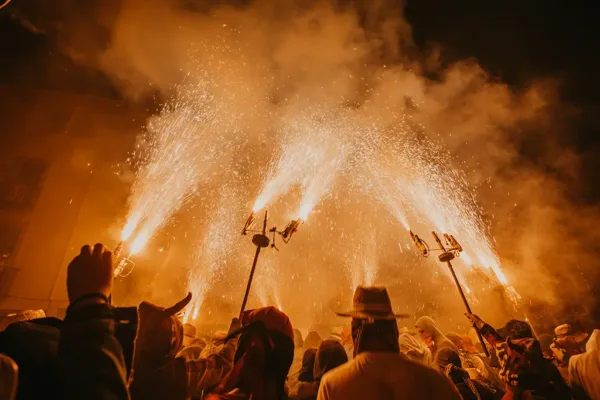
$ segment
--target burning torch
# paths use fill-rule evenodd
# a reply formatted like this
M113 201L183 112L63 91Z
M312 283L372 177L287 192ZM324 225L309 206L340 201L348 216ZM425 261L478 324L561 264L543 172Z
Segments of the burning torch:
M424 257L427 257L429 253L429 249L426 243L410 230L409 231L410 235L415 245Z
M285 243L288 243L291 238L293 234L297 232L299 227L303 222L304 221L300 218L293 220L289 223L288 223L282 232L280 232L282 238Z
M251 228L255 221L255 215L253 211L248 218L244 226L242 231L242 235L247 235L249 229Z
M113 275L115 278L121 275L128 265L129 267L129 272L131 272L135 266L135 263L131 259L131 254L127 256L121 258L121 254L124 246L124 241L120 241L114 249L113 254L116 260L119 260L115 268L114 267Z
M416 246L423 256L427 256L430 251L433 250L441 251L441 253L438 257L439 261L447 264L465 307L468 313L473 314L460 283L457 277L451 262L463 249L454 236L444 233L443 235L446 241L448 249L445 248L436 232L432 231L432 235L434 239L439 247L438 249L430 249L426 242L411 231L410 232L411 237ZM482 336L478 329L474 326L480 342L485 353L489 358L489 353L485 344Z

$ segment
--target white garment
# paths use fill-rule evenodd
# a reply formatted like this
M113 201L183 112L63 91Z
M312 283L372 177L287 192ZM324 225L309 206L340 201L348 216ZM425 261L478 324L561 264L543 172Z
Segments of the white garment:
M600 400L600 329L595 329L586 344L586 353L572 356L569 360L568 370L570 383L572 387L581 387L592 400Z
M437 371L421 364L410 360L401 354L388 352L364 352L359 354L351 361L325 374L321 382L318 396L318 400L361 400L374 399L390 400L409 399L437 399L460 400L460 396L451 383Z
M427 366L431 366L433 362L431 353L430 351L421 340L414 336L409 333L401 333L399 336L399 340L400 350L403 354L414 361L420 362Z

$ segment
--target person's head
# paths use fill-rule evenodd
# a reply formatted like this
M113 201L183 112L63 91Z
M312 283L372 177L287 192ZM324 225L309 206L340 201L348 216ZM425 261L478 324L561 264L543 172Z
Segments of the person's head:
M452 332L444 334L457 348L461 350L464 349L464 342L462 336L456 333Z
M347 312L341 312L335 313L339 316L352 318L352 336L355 355L363 351L386 351L399 352L398 337L398 328L396 319L406 317L406 315L395 314L392 308L391 301L386 288L382 287L365 287L359 286L355 291L353 299L353 309Z
M583 344L586 340L588 336L581 324L574 323L576 324L565 324L555 327L555 341L558 346L567 349L571 348L575 348Z
M328 337L326 338L329 340L336 340L339 342L343 341L342 340L343 332L343 328L341 327L336 327L332 329Z
M446 365L452 365L459 368L462 368L462 363L459 354L455 351L449 348L442 348L437 354L437 358L438 366L443 369Z
M415 325L423 342L428 346L432 345L435 339L437 328L433 319L427 316L422 316L416 321Z
M534 336L532 330L530 326L527 322L518 320L510 320L506 325L498 330L498 334L505 339L509 338L513 340L527 338L533 338Z
M472 339L469 335L462 335L462 341L463 349L470 353L478 353L482 351L478 351ZM476 342L479 343L479 341Z
M324 340L319 347L316 356L313 375L315 381L320 380L325 373L347 362L348 358L345 349L339 341L335 340Z
M304 351L302 362L302 366L298 378L299 382L312 382L314 379L314 372L313 374L317 352L317 349L313 348L310 348Z
M183 345L183 326L180 320L175 316L190 302L192 297L190 292L185 298L169 308L165 308L157 306L145 301L140 304L138 308L138 323L134 354L134 370L139 370L145 368L155 368L163 363L168 359L174 358Z
M318 332L314 331L310 331L307 335L304 341L304 349L308 349L312 348L317 349L322 341L322 339Z
M240 336L232 370L222 381L217 391L221 393L226 393L235 389L239 389L244 393L251 395L255 398L278 398L283 396L285 383L294 355L293 329L290 321L286 314L274 307L266 307L245 311L241 319L242 328L228 335L227 340L234 337Z
M404 332L399 335L399 347L401 352L406 356L411 359L415 361L423 361L424 353L429 351L421 340L417 336L412 334L409 332Z
M442 348L438 353L436 358L437 360L437 366L441 372L443 372L452 382L457 383L462 382L469 379L469 375L462 367L462 363L458 353L452 349L446 348Z
M138 322L134 349L133 353L132 380L129 388L133 398L147 398L149 393L159 392L159 397L169 392L174 398L185 394L185 379L174 379L168 366L175 363L177 353L183 348L183 327L181 321L175 316L190 302L192 297L191 292L182 300L168 308L159 307L147 302L142 302L138 308Z
M190 345L196 338L196 333L197 331L195 326L189 323L185 323L183 326L183 345L184 347Z
M351 323L352 325L352 335L354 347L354 355L358 354L365 351L372 351L399 352L399 337L398 328L395 320L377 320L371 321L353 318Z

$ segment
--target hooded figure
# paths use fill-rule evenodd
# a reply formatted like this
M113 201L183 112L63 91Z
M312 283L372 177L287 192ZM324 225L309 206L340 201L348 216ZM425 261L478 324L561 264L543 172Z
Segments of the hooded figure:
M444 365L443 370L444 374L452 381L458 390L463 400L493 400L495 397L495 390L488 386L474 380L471 380L468 372L461 368L461 361L457 353L452 351L448 351L445 349L438 354L438 362L442 365Z
M589 339L586 345L586 353L572 356L569 360L568 369L570 383L574 392L578 392L583 391L591 400L600 400L600 329L595 329Z
M297 399L300 388L301 387L308 383L312 383L314 379L313 377L313 373L317 351L317 349L311 348L304 352L301 362L301 368L296 372L288 376L288 381L287 383L289 391L289 398Z
M191 292L182 300L171 307L165 309L154 305L148 302L142 302L138 309L138 328L133 359L133 367L130 391L132 399L184 399L198 395L204 390L217 384L229 370L234 351L234 343L230 342L223 345L218 352L205 358L189 359L184 354L178 355L183 346L183 324L175 317L192 299Z
M511 320L504 327L497 331L474 314L465 314L480 332L487 342L494 346L501 366L499 374L506 386L507 391L505 399L520 399L524 398L543 399L570 399L569 390L557 369L550 361L544 358L541 346L538 340L533 337L532 329L525 321Z
M428 366L431 366L432 362L433 362L430 350L425 345L424 343L411 334L407 332L400 334L399 339L400 350L405 356L414 361L416 361Z
M481 356L478 354L467 351L465 343L465 337L470 341L467 336L462 336L455 333L447 333L446 337L454 343L459 350L460 359L462 364L462 368L469 373L472 379L482 381L482 383L499 390L503 390L504 386L503 382L501 381L497 371L488 365L486 358Z
M574 325L568 324L564 324L555 328L555 338L549 347L553 356L558 363L561 372L564 372L565 379L568 379L568 366L570 357L576 355L586 353L586 343L589 336L579 324Z
M431 351L433 358L433 364L438 365L443 368L445 366L440 364L438 354L443 351L455 352L458 357L458 349L437 327L433 319L427 316L422 316L417 320L415 325L419 332L421 338Z
M314 366L313 377L315 381L320 381L324 374L333 369L348 362L348 358L344 348L339 341L333 340L326 340L321 343L317 352Z
M348 359L346 351L340 342L336 340L324 340L319 347L314 361L313 378L311 382L304 383L300 385L296 399L301 400L316 400L322 376L327 372L347 362Z
M322 341L322 339L318 332L314 331L310 331L307 335L304 341L304 349L314 348L317 349Z
M228 399L279 400L287 398L285 383L294 355L293 328L287 315L274 307L265 307L257 309L245 311L242 317L242 328L230 334L226 340L233 337L239 337L238 347L235 355L233 368L216 389L214 395L210 395L206 399Z
M302 360L302 366L300 370L298 380L302 382L314 382L314 367L317 353L317 349L311 348L305 351Z
M197 331L195 326L191 324L187 323L183 325L183 347L179 352L177 356L182 356L189 360L200 359L202 354L204 350L207 346L207 342L202 339L197 337Z
M296 392L300 384L300 376L305 368L304 357L305 359L306 352L303 347L304 347L304 341L301 333L298 329L294 328L293 330L294 334L294 358L292 364L290 368L290 373L288 377L287 384L290 394ZM310 380L312 380L312 364L310 370ZM312 349L315 354L317 349ZM306 376L306 373L303 374ZM314 362L314 355L313 360Z

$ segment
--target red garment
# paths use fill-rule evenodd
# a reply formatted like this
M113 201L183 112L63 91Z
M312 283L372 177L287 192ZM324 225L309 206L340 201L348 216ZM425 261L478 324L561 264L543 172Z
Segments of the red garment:
M274 307L270 306L257 309L248 310L243 313L241 321L242 326L248 325L250 323L256 321L261 321L266 325L267 330L281 332L293 340L294 337L292 324L286 314Z
M240 338L233 368L223 380L211 398L218 399L278 400L283 389L284 383L292 361L294 352L293 329L290 321L287 315L273 307L245 311L240 322L247 328L252 328L242 332ZM252 327L247 325L260 320L263 324Z

